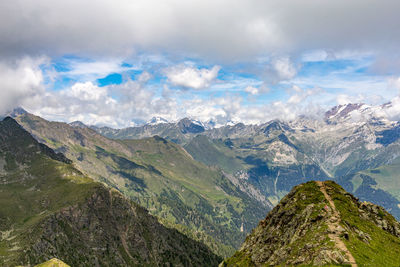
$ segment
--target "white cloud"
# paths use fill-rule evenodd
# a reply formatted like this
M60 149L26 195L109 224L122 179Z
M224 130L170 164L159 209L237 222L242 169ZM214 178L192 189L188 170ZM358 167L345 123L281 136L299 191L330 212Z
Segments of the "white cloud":
M55 78L63 76L77 80L84 81L92 81L97 79L102 78L110 74L117 73L122 73L126 72L130 70L136 70L140 69L136 66L122 67L123 60L118 58L105 60L101 59L93 61L86 61L82 59L74 59L63 59L64 62L62 62L68 69L67 71L63 71L55 72Z
M202 89L206 88L210 86L213 80L217 78L220 68L219 66L215 66L210 69L206 69L204 68L200 69L190 66L179 65L174 67L171 67L165 70L165 73L171 83L177 86L186 87L184 88Z
M395 88L400 91L400 77L394 78L396 77L391 77L389 80L389 86Z
M259 94L259 89L252 86L247 86L244 91L253 95L255 95Z
M107 91L105 87L99 87L95 86L92 82L86 82L84 83L77 83L73 85L70 89L63 91L62 90L62 94L71 97L79 99L85 101L97 101L101 99L102 98L107 97Z
M11 62L0 62L0 114L9 111L15 107L23 104L26 102L34 102L38 96L44 92L43 80L44 80L40 65L47 62L47 58L34 58L24 57L26 58Z
M85 62L69 60L71 70L66 73L67 75L71 76L92 75L94 74L100 76L104 76L110 73L116 72L120 72L124 69L121 66L121 61L119 60L101 61L89 62Z
M227 0L216 1L206 0L181 1L173 0L149 0L145 1L127 0L110 1L100 0L88 0L84 2L76 0L63 1L43 0L3 1L0 11L0 34L2 41L0 45L1 56L32 55L46 51L51 55L82 53L125 56L135 51L153 50L199 55L210 58L221 57L233 60L262 54L295 52L313 49L357 49L362 48L385 51L391 48L396 49L400 40L399 17L400 2L396 0L376 1L355 0L351 1L341 0L332 1L304 0L293 1L289 0L273 1L241 0L234 2Z
M305 90L301 89L299 86L295 85L292 88L292 89L295 93L296 94L291 95L288 101L287 102L288 104L292 104L296 105L301 103L305 101L307 98L313 96L314 98L318 94L322 92L322 89L318 88L307 89Z
M269 57L260 58L258 63L263 65L265 68L263 75L264 75L264 78L268 83L275 84L282 82L288 81L296 77L298 70L302 66L292 61L290 57L286 55L287 56L275 56L268 58Z
M394 98L389 102L391 103L389 107L385 109L384 110L385 115L391 120L399 120L400 118L400 97L398 96Z
M351 50L345 49L336 51L332 50L322 49L316 49L318 50L307 51L302 54L301 59L304 62L318 62L323 61L346 60L361 60L365 58L371 57L374 53L371 51L355 50Z
M281 80L289 80L295 77L297 73L297 69L291 61L289 57L281 57L283 58L278 58L273 61L272 65L278 76Z
M150 80L152 76L149 72L145 71L143 71L138 77L137 79L139 83L144 83Z

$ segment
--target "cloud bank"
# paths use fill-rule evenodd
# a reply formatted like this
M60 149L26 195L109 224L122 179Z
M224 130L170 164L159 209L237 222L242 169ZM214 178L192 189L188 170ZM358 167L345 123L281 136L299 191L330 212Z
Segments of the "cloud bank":
M96 0L78 1L26 0L2 1L0 11L0 53L2 57L44 54L98 54L117 55L124 56L137 50L171 52L193 54L205 57L233 59L243 58L273 53L284 53L314 49L368 49L384 51L397 48L400 38L399 18L400 2L396 0L375 1L371 0L338 0L334 1L302 0L295 1L287 0L276 1L244 0L231 1L227 0L216 1L204 0L185 1L173 0L160 1L156 0L139 1L123 0L114 1Z
M122 127L157 116L173 120L188 116L203 120L238 121L256 123L276 118L291 119L300 114L320 112L325 108L338 103L358 102L379 103L393 99L398 103L400 67L399 61L400 27L400 2L396 0L373 1L369 0L337 1L301 0L264 1L260 0L210 1L148 0L88 1L17 0L0 2L0 114L16 106L22 106L33 112L50 119L67 121L80 120L86 123ZM107 80L109 75L117 75L121 81ZM102 85L98 79L107 79Z

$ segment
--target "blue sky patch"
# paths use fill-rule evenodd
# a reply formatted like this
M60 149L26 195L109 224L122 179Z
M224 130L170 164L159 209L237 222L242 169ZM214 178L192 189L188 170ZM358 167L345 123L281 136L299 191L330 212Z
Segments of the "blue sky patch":
M111 74L106 76L106 77L99 79L97 79L97 83L100 87L109 85L114 84L121 84L123 80L122 79L122 75L118 73L115 73Z

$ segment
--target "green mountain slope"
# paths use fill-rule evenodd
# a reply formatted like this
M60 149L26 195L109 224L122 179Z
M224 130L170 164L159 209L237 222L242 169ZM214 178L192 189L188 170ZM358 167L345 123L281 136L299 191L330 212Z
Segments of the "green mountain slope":
M204 135L199 135L195 137L187 144L184 147L195 159L209 166L217 166L221 168L225 171L230 173L234 173L244 168L245 163L241 160L237 158L234 150L232 150L232 143L229 139L223 142L222 140L212 140Z
M400 224L388 213L383 208L367 202L360 202L337 184L331 181L321 182L310 182L296 186L259 224L246 239L240 250L224 262L223 266L261 266L278 265L282 266L291 265L322 265L381 266L398 266L400 249Z
M194 238L202 241L220 255L226 256L233 252L245 238L246 233L252 229L263 216L272 206L269 201L264 198L259 198L242 189L222 172L196 161L183 148L176 144L159 137L155 137L138 140L112 140L98 134L89 128L73 127L65 123L51 122L30 114L20 114L16 119L41 142L58 151L62 152L71 159L79 170L93 178L115 188L149 210L154 215L159 216L166 225L173 226Z
M374 203L377 203L381 205L398 219L400 216L400 189L399 180L400 178L398 174L400 170L400 166L396 164L384 165L374 169L365 170L338 178L337 181L348 191L354 194L363 201L367 201L373 199Z
M398 175L400 140L400 123L371 115L371 108L361 104L350 105L335 107L326 114L325 120L303 117L287 122L276 120L259 125L249 125L239 124L206 130L198 134L186 134L178 140L185 140L185 149L197 160L209 166L218 167L231 176L232 181L237 180L236 184L246 184L247 192L256 191L275 205L295 185L311 180L320 180L333 179L361 199L373 202L382 206L393 214L396 218L400 219L399 179ZM131 133L147 127L157 129L156 125L131 128ZM124 130L114 130L123 139ZM162 132L157 132L164 138L173 140ZM352 119L352 112L360 115ZM128 138L136 138L139 136L131 135ZM254 188L249 191L248 187ZM380 109L385 107L374 107Z
M0 123L0 266L9 266L38 264L54 257L60 259L72 266L113 266L146 265L155 266L166 265L189 266L212 266L221 260L204 245L185 236L174 229L167 228L160 223L144 209L130 201L117 191L109 189L102 184L89 179L73 166L68 160L37 141L11 118L7 118Z
M311 158L304 153L296 144L297 140L293 137L289 138L291 132L284 130L288 127L277 122L273 122L257 132L250 131L251 135L246 137L238 136L237 129L240 125L227 129L222 133L231 137L224 139L211 139L216 135L215 130L219 134L222 129L216 129L204 135L195 136L185 147L190 154L196 159L210 166L217 166L238 179L242 183L247 183L251 185L255 188L273 204L277 204L280 199L296 185L316 178L324 180L329 178L328 174Z

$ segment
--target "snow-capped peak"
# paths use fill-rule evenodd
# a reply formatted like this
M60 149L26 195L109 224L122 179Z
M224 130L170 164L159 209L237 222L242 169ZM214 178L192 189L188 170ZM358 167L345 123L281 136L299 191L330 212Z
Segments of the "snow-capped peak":
M193 119L190 119L191 122L196 125L204 127L204 125L201 121Z
M331 109L325 113L325 118L329 120L332 119L346 118L349 114L355 110L359 110L360 108L364 106L364 104L358 103L354 104L348 104L336 106Z
M168 123L169 121L161 117L154 117L145 124L150 125L155 125L159 124Z

